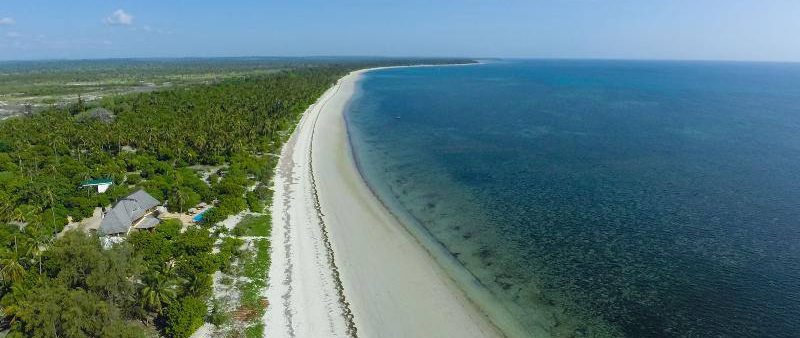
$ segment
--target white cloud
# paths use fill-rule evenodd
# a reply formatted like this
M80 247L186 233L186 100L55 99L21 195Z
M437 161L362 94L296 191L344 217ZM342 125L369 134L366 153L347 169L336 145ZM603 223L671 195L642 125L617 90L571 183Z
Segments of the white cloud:
M7 17L4 17L0 18L0 25L10 25L15 24L15 20L13 18Z
M158 28L154 28L150 26L146 25L145 25L141 27L141 29L142 31L147 33L164 34L168 34L170 33L166 31Z
M22 37L22 35L16 32L9 32L4 35L8 38L10 38L14 39Z
M123 10L119 9L115 11L110 15L104 19L103 18L103 22L109 25L122 25L129 26L133 24L134 17Z
M52 39L42 36L23 36L22 38L10 39L0 39L0 47L5 47L19 49L27 49L44 48L60 50L70 50L77 47L82 48L100 48L104 49L113 48L112 42L107 40L95 40L86 38L68 39L64 40L60 39Z

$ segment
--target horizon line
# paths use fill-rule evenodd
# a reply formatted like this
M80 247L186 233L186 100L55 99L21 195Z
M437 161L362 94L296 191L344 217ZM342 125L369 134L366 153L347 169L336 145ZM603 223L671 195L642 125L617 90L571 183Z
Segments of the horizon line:
M800 63L800 60L764 60L742 59L730 59L654 58L599 57L518 57L484 56L477 57L463 56L396 56L374 55L315 55L293 56L269 55L244 55L232 56L141 56L119 57L79 58L42 58L20 59L0 59L0 63L29 62L87 61L126 60L177 60L220 59L245 59L249 58L256 59L262 58L285 59L322 59L326 58L333 59L461 59L477 61L482 60L551 60L598 61L635 61L706 62L758 63Z

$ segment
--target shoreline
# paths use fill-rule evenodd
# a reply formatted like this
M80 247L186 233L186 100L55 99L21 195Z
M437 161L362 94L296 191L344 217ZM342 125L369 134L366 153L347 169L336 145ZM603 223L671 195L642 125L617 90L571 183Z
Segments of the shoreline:
M467 299L476 310L480 312L507 338L517 338L530 337L532 333L537 337L551 337L543 328L531 333L525 329L482 283L447 250L444 244L434 237L422 224L416 217L399 205L392 206L390 202L385 200L377 190L368 181L363 172L351 133L348 125L347 108L350 100L341 113L345 130L349 155L353 166L361 180L370 191L375 200L393 217L397 225L405 229L420 246L454 282L454 292L464 293ZM484 64L482 62L471 64L431 65L388 67L373 68L363 70L354 81L357 84L365 73L375 70L383 69L415 67L458 66L467 66ZM358 92L354 90L350 99Z
M369 71L394 67L381 67L355 71L343 77L307 110L283 150L275 183L273 246L273 267L270 271L270 285L266 294L271 303L264 318L268 336L285 337L323 336L336 337L415 337L521 337L528 336L502 308L492 308L490 293L437 242L418 225L411 224L391 210L369 186L362 175L352 150L344 115L362 75ZM315 283L296 282L313 276Z

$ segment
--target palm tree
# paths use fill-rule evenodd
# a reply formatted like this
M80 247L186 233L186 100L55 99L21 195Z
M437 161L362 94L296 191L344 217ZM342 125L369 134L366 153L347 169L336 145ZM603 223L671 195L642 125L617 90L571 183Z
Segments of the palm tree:
M185 203L188 202L189 196L181 188L177 186L173 188L173 195L174 201L178 204L180 213L183 213Z
M0 222L10 220L13 218L13 212L14 208L12 204L11 198L4 194L0 194Z
M49 199L49 207L51 210L53 226L57 225L56 224L55 210L56 206L55 207L54 197L51 186L47 185L45 193Z
M207 274L198 272L196 273L192 273L185 281L184 286L184 290L187 294L195 296L200 296L203 292L207 290L207 286L211 284L210 279L211 277Z
M28 237L29 246L27 254L29 255L38 261L38 270L41 275L42 271L42 256L46 248L51 242L53 238L47 235L43 230L41 221L36 222L36 227L26 227L26 233Z
M23 307L24 309L26 298L31 291L19 285L12 285L10 291L5 294L0 301L0 311L9 325L14 324L21 314Z
M0 258L0 279L4 282L10 282L13 284L21 281L25 274L25 270L21 262L21 258L18 251L17 239L15 234L14 241L14 250L6 257Z
M140 291L140 305L142 308L146 308L161 314L164 305L169 304L176 299L177 295L176 288L177 288L177 284L175 280L162 275L157 272L152 272L143 278L143 285Z

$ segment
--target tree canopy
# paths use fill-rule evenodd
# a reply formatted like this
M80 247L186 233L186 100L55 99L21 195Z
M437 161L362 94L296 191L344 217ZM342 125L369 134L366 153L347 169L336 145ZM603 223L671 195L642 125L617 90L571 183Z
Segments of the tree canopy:
M180 221L166 221L151 232L133 232L126 241L104 249L98 237L75 229L55 238L68 222L91 216L96 207L106 207L139 188L145 190L172 211L182 212L202 201L215 206L203 216L207 226L243 210L262 211L264 200L272 198L269 186L277 159L276 154L304 110L339 78L351 70L382 65L398 65L425 61L375 60L369 62L315 65L154 92L114 96L90 103L80 102L64 107L53 106L37 113L0 120L0 328L9 328L9 337L152 337L156 330L169 337L187 337L204 321L213 273L229 264L242 242L225 238L218 253L211 253L217 236L204 228L191 227L182 233ZM111 178L114 183L104 194L78 186L83 180ZM192 168L196 165L209 165L221 168L205 179ZM436 60L427 62L449 62L453 60Z

